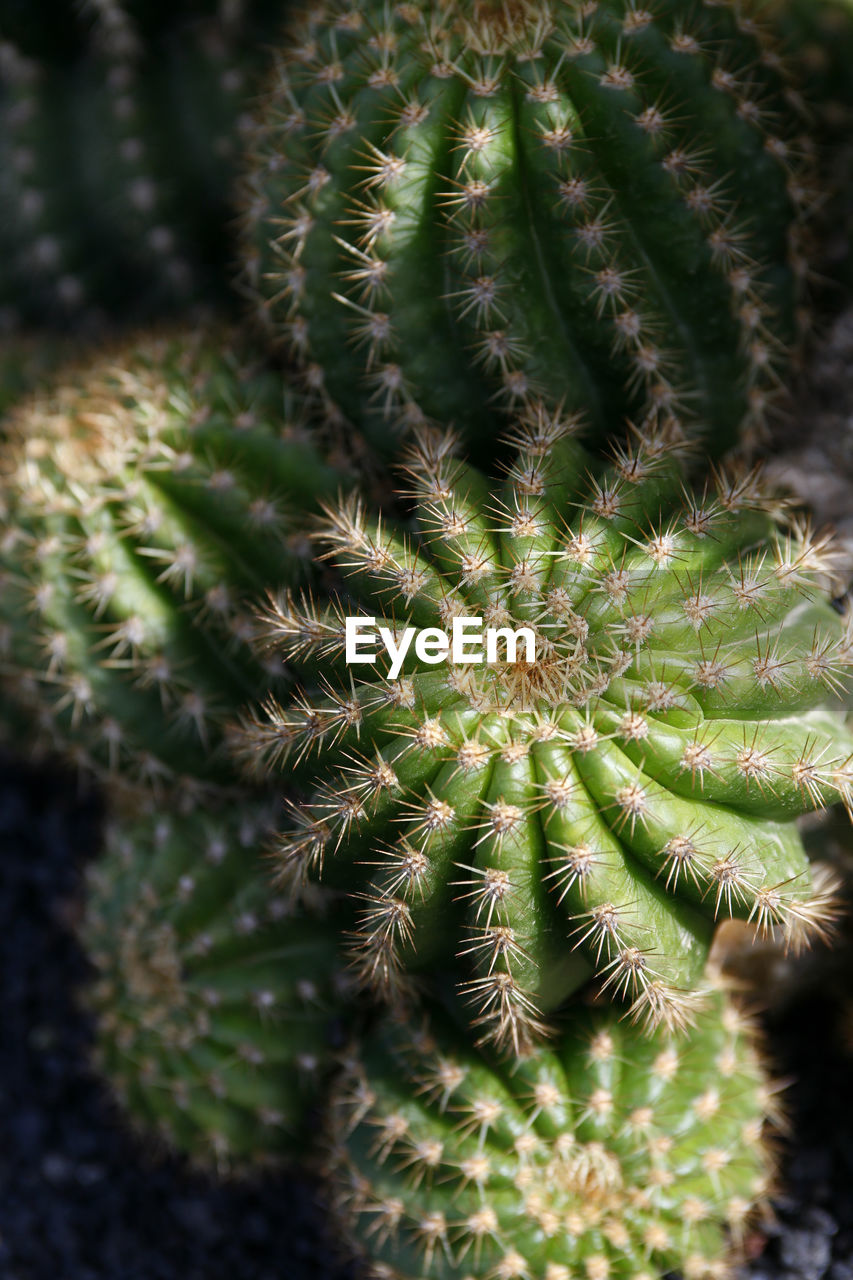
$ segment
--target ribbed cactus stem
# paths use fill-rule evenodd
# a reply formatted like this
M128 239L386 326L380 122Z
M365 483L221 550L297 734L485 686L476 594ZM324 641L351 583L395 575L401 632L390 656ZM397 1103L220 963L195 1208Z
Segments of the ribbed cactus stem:
M86 997L96 1016L96 1062L130 1123L146 1138L155 1137L208 1167L231 1172L305 1155L310 1110L319 1104L332 1062L332 1048L351 1016L352 1006L334 935L314 900L314 917L292 918L284 901L270 892L263 860L258 854L272 815L245 803L225 817L155 815L108 830L106 848L90 872L81 938L96 972Z
M410 451L405 470L415 524L402 528L370 516L355 498L331 509L319 536L332 563L349 576L349 595L322 604L292 594L273 598L263 620L271 647L304 673L304 691L288 705L269 700L263 714L245 726L242 748L251 766L276 769L285 758L311 781L279 843L281 873L294 887L318 878L353 895L351 950L364 982L392 997L411 971L455 973L483 1037L518 1052L542 1033L544 1016L593 971L644 1022L682 1026L696 1013L707 946L716 919L739 916L796 944L825 931L835 915L829 883L811 874L793 818L853 794L853 739L831 704L849 677L851 628L829 605L825 585L835 562L833 545L764 491L756 474L717 473L702 491L685 486L678 448L664 432L649 430L597 467L564 420L540 417L520 423L511 438L518 452L500 488L455 456L453 436L426 433ZM411 647L397 676L380 650L373 666L346 663L346 619L371 616L400 640L406 627L448 629L462 616L533 633L535 651L428 660Z
M295 20L282 42L267 101L259 110L246 198L245 261L260 320L303 368L304 380L329 414L365 424L379 444L427 419L458 424L470 444L488 457L497 405L517 413L540 397L585 416L598 437L664 409L718 452L735 443L742 428L761 425L798 338L804 275L803 222L816 202L809 145L788 71L754 5L706 0L686 10L680 0L643 8L631 1L489 4L472 0L358 5L337 0L313 6Z
M767 1194L772 1171L765 1147L765 1122L780 1119L777 1089L763 1074L750 1023L717 992L691 1035L674 1039L661 1032L647 1038L606 1010L572 1009L554 1046L536 1052L507 1073L493 1059L472 1049L453 1026L437 1016L420 1026L388 1025L353 1050L334 1100L329 1163L335 1201L346 1234L373 1280L462 1280L473 1276L510 1280L647 1280L674 1270L689 1280L721 1280Z
M305 534L305 516L349 481L346 471L331 464L304 424L298 400L283 394L280 379L238 352L229 333L194 334L175 332L121 344L68 371L8 415L0 465L5 481L0 536L3 587L0 602L0 659L9 694L32 704L34 725L86 772L103 773L154 786L172 786L178 778L234 781L223 751L223 726L282 669L255 660L248 643L254 630L249 601L270 584L295 585L311 580L310 550Z
M229 237L233 175L253 70L262 54L226 33L213 19L187 24L140 45L131 26L106 26L87 55L58 66L26 59L0 37L0 183L4 212L0 233L0 331L44 322L99 329L108 318L141 322L178 306L225 298L225 263L233 252Z

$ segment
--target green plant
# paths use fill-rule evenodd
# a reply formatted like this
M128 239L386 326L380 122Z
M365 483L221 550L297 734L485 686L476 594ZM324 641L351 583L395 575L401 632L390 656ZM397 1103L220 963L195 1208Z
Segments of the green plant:
M96 971L86 998L96 1017L96 1063L132 1124L144 1137L156 1136L199 1163L231 1170L304 1154L311 1110L316 1106L331 1065L334 1039L351 1019L352 1004L339 965L335 935L317 908L313 917L291 918L283 901L271 893L257 847L272 815L244 802L218 817L158 815L108 829L105 851L91 867L80 938Z
M491 0L357 4L339 0L307 8L281 44L271 90L258 115L246 195L245 271L262 323L301 365L306 383L332 417L343 413L387 447L392 430L423 422L452 423L487 457L496 403L516 411L542 398L584 415L600 437L664 408L716 453L732 446L745 426L759 426L797 341L804 258L801 223L815 202L808 147L784 65L750 4L711 0L690 6L671 0L644 7L631 0L499 3Z
M813 114L810 132L817 148L821 184L829 196L822 204L815 232L821 250L816 273L827 303L839 303L837 284L842 282L848 295L853 285L853 76L853 6L849 0L773 0L769 11L789 59L797 69Z
M85 771L152 786L235 780L222 746L222 726L283 671L256 662L247 643L253 628L246 601L273 583L296 585L311 580L310 548L304 532L305 515L349 481L347 470L324 455L277 375L245 358L228 332L199 335L177 332L141 338L99 353L18 406L6 417L0 467L5 482L0 515L0 669L8 696L31 707L34 726Z
M225 265L234 252L229 231L233 175L251 82L262 55L250 39L235 39L214 20L185 24L143 43L121 24L86 54L58 66L24 59L11 44L0 44L0 199L4 211L0 232L0 329L47 322L101 329L107 317L139 321L172 307L227 297Z
M556 1043L521 1061L511 1073L469 1045L448 1020L435 1016L421 1027L389 1024L352 1049L347 1074L335 1090L329 1172L346 1237L373 1264L368 1274L384 1280L434 1280L481 1276L497 1280L640 1279L677 1271L690 1280L726 1276L731 1253L742 1243L751 1216L766 1200L770 1175L764 1123L780 1116L776 1088L764 1079L750 1023L718 994L689 1037L644 1036L606 1010L572 1009Z
M306 797L278 842L280 873L295 889L312 878L352 893L351 951L362 980L390 997L411 973L452 972L472 1003L483 1038L519 1051L544 1031L543 1016L596 971L610 990L631 1000L634 1017L681 1026L695 1013L708 943L717 917L742 916L762 931L780 927L789 946L826 930L833 917L832 893L821 873L812 879L794 817L853 794L853 739L830 703L851 665L850 627L827 602L826 585L834 563L832 543L793 516L782 526L783 504L764 493L756 474L717 473L702 492L684 486L679 447L652 429L597 467L562 420L543 417L519 424L512 437L519 451L501 489L453 456L453 436L427 432L412 449L405 468L415 523L400 530L368 515L356 497L330 510L320 535L332 563L351 576L350 596L319 605L290 593L272 600L264 621L268 643L303 672L304 690L286 706L270 697L263 714L244 726L241 748L250 764L303 775ZM371 667L345 665L346 616L375 617L400 643L406 627L449 629L456 618L480 618L488 627L529 628L535 645L454 662L410 648L398 675L380 653Z

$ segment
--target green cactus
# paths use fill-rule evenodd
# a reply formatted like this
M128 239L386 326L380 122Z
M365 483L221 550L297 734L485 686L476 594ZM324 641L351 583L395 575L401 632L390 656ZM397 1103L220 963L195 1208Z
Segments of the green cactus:
M825 599L835 554L830 541L794 517L781 527L771 517L783 505L764 494L756 474L718 473L702 492L685 487L678 447L653 430L619 450L602 471L561 420L542 418L519 425L512 438L520 450L501 489L453 456L452 436L426 432L405 464L416 526L400 530L368 516L356 498L330 511L321 534L333 563L351 576L350 596L319 607L290 593L272 600L264 624L269 644L302 670L306 689L287 706L270 699L263 713L244 725L240 747L251 766L302 771L308 795L279 841L281 872L295 887L314 877L354 894L351 951L362 980L391 997L411 973L453 972L473 1006L483 1038L518 1051L543 1031L543 1017L595 970L610 990L631 1000L634 1017L680 1026L694 1014L713 921L733 915L751 920L760 931L779 927L790 946L824 931L833 918L832 891L821 873L812 880L794 817L853 794L853 737L828 705L852 663L851 629ZM375 665L345 665L345 628L348 615L376 618L400 645L404 628L440 628L430 653L410 647L398 674L374 644ZM471 616L491 628L529 628L532 645L498 642L484 663L482 642L456 663L441 658L441 630Z
M222 817L155 815L108 831L105 853L92 865L80 937L96 972L86 998L96 1017L96 1062L133 1126L146 1138L155 1135L201 1164L231 1169L303 1155L311 1107L317 1103L328 1072L335 1037L344 1033L346 984L340 970L334 933L318 918L291 919L282 900L271 893L257 847L271 815L244 803Z
M810 108L816 113L821 128L839 140L850 126L853 101L849 71L853 47L853 3L849 0L771 0L769 11L787 56L798 64L802 81L807 91Z
M716 452L735 444L742 426L760 424L797 339L800 286L806 269L801 224L814 202L809 150L784 67L748 2L667 0L645 8L631 0L496 3L489 0L396 3L332 0L308 8L282 44L271 90L258 116L245 198L244 260L260 319L301 365L306 382L331 416L346 415L386 444L391 430L429 420L457 425L485 456L492 443L495 404L518 410L542 398L584 415L599 436L664 407Z
M54 375L57 368L81 356L81 347L66 335L58 336L32 333L14 335L0 343L0 440L5 432L3 417L24 395L37 388ZM0 658L0 745L13 749L32 734L30 711L21 701L2 673L2 658ZM0 605L0 616L4 612Z
M236 353L230 333L177 333L144 338L99 354L8 414L0 468L6 482L0 521L0 669L8 695L31 706L33 719L56 748L72 757L86 773L105 774L155 786L203 780L233 783L235 775L223 750L222 727L282 669L255 661L247 642L253 627L246 602L272 583L296 585L311 580L310 551L303 527L306 515L324 497L331 498L348 478L342 467L330 465L304 426L297 402L282 390L280 378Z
M555 1046L538 1051L510 1073L469 1046L449 1022L436 1017L420 1029L390 1024L351 1053L347 1075L335 1090L329 1167L339 1216L356 1251L371 1261L368 1274L380 1280L450 1280L486 1276L501 1280L643 1280L677 1270L688 1280L721 1280L733 1248L742 1243L751 1216L766 1200L771 1172L764 1130L780 1113L776 1087L764 1078L752 1028L743 1016L718 993L690 1037L674 1041L661 1032L648 1039L606 1010L573 1010Z
M842 283L848 294L853 287L853 92L853 6L849 0L773 0L770 13L791 60L797 67L813 111L812 131L819 145L821 183L829 194L820 211L816 232L822 252L818 260L818 277L829 304L839 302L838 283Z
M0 228L0 329L47 322L98 328L109 316L139 321L174 306L227 297L225 265L234 253L228 226L233 216L231 188L252 77L262 55L209 21L181 26L146 45L114 38L63 67L24 60L10 44L0 45L0 199L4 212Z

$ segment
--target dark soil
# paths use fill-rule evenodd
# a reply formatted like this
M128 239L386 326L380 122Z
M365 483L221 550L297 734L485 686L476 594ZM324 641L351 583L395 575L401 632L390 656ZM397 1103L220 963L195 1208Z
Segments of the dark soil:
M156 1158L124 1131L108 1096L86 1066L93 1032L74 995L86 978L86 963L73 938L69 923L83 861L98 852L98 802L79 798L72 782L0 763L0 1280L345 1280L347 1272L334 1264L323 1236L323 1221L307 1183L281 1175L250 1185L214 1186L175 1160Z
M850 1090L853 1079L853 1057L839 1037L839 1006L811 990L768 1025L768 1045L777 1074L792 1082L786 1096L791 1119L790 1131L784 1147L781 1174L782 1190L775 1202L776 1224L768 1229L769 1240L760 1256L744 1269L744 1280L818 1280L825 1276L833 1280L853 1280L853 1097Z

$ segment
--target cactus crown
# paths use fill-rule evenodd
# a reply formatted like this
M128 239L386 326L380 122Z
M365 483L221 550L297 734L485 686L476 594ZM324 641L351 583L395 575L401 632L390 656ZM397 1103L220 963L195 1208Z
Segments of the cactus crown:
M8 416L0 467L9 484L0 517L3 587L0 605L2 670L13 698L30 698L38 722L53 746L72 754L84 770L161 787L180 777L234 779L222 756L222 724L274 674L254 661L247 642L254 628L246 600L271 583L303 583L310 571L310 549L301 527L303 513L347 479L343 472L326 463L303 424L297 402L283 395L278 377L219 349L231 340L226 334L196 337L175 335L128 342L63 375L53 387L23 402Z
M480 0L358 5L343 0L311 6L289 30L258 125L247 195L245 260L261 318L296 357L325 412L371 425L378 445L393 426L456 421L469 437L491 442L491 403L519 411L540 396L586 413L599 436L623 420L663 408L677 414L715 450L734 443L740 422L759 424L777 387L779 368L798 331L795 309L804 272L802 220L815 202L811 155L785 65L750 5L709 0L690 7L668 0L645 9L631 0L490 3Z
M822 583L835 558L831 543L794 518L781 528L756 476L719 474L699 493L683 485L679 446L660 428L616 450L611 466L596 468L567 423L542 416L519 424L512 438L518 452L500 491L454 456L452 436L426 433L405 464L415 525L399 530L367 515L355 498L330 512L319 535L331 560L349 577L352 595L319 607L292 594L273 600L263 620L270 642L305 673L305 690L288 706L269 700L265 712L245 727L242 748L251 761L269 766L291 757L316 776L277 847L282 876L295 885L317 876L355 892L354 960L364 980L392 995L407 969L462 968L483 1035L518 1051L543 1030L541 1016L595 968L613 990L632 999L634 1016L679 1025L692 1014L712 922L736 914L797 942L832 919L830 896L819 877L813 885L792 816L839 798L851 801L853 739L823 704L844 681L851 657L850 631L825 600ZM449 628L456 617L478 615L497 627L529 627L535 637L535 654L453 664L408 654L396 679L380 656L375 666L344 665L346 614L374 614L399 641L405 626Z
M316 918L292 919L285 901L271 894L255 850L272 815L245 804L241 812L215 821L193 816L151 816L123 829L108 830L106 851L91 870L81 938L97 973L87 996L97 1018L96 1061L130 1120L146 1136L155 1135L200 1163L231 1170L300 1153L307 1111L330 1067L333 1017L343 1018L345 988L333 932Z
M454 1029L437 1017L419 1031L401 1025L388 1027L353 1052L334 1098L330 1165L339 1213L356 1250L371 1260L367 1273L377 1280L456 1280L477 1275L503 1280L609 1280L641 1280L677 1268L690 1280L726 1275L724 1223L738 1245L743 1240L751 1209L766 1196L768 1180L763 1143L764 1120L779 1115L773 1086L764 1082L749 1023L718 995L689 1038L643 1037L605 1011L573 1010L571 1023L552 1050L540 1051L508 1073L464 1043Z

